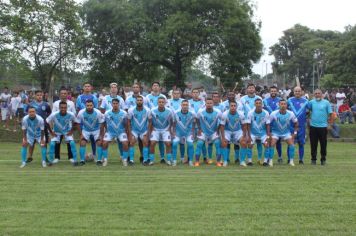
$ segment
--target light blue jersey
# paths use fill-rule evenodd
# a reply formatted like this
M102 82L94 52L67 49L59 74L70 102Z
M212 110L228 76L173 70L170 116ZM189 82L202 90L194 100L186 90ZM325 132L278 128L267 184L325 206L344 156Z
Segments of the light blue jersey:
M152 121L152 125L155 131L169 131L169 129L172 123L174 118L173 119L174 114L171 109L165 107L163 111L159 111L158 107L153 109L152 109L149 115L149 119L153 120Z
M220 123L224 128L227 132L228 131L234 132L242 130L242 126L245 122L244 114L240 111L236 111L233 115L230 111L229 109L222 114L222 117Z
M187 113L183 113L181 110L175 112L174 120L176 125L176 130L177 136L182 137L187 137L192 131L192 129L195 123L196 115L193 111L188 111Z
M276 96L275 98L269 97L264 99L263 101L264 109L268 111L270 115L273 111L279 110L279 103L281 99L281 98Z
M270 116L268 111L263 109L262 110L260 113L258 113L254 110L250 111L248 114L247 118L246 123L250 124L250 126L251 134L258 137L262 137L267 134L266 125L269 124L270 124Z
M69 131L71 131L73 124L73 122L76 122L76 118L74 114L70 112L68 112L64 115L62 115L59 111L51 114L46 120L48 124L51 124L53 121L53 131L58 134L66 135Z
M281 136L290 135L291 123L291 122L296 123L297 123L298 120L297 119L293 112L287 110L285 114L280 113L279 109L278 111L275 111L270 114L270 118L271 128L272 134L279 136Z
M315 99L314 99L310 101L309 102L307 106L311 114L311 119L310 126L321 128L324 128L328 126L328 118L332 111L330 103L327 100L323 99L319 101Z
M100 124L104 123L104 116L99 110L94 108L92 113L89 113L85 110L87 109L82 109L78 114L77 118L77 122L81 124L83 130L87 132L91 132L100 130Z
M246 95L242 97L239 102L240 103L239 110L242 111L243 111L245 117L247 117L248 113L255 108L255 100L258 99L263 99L259 96L255 95L252 97Z
M198 122L199 120L200 126L202 131L205 135L210 136L216 132L219 126L221 117L221 112L215 109L214 109L210 112L206 111L206 109L202 109L198 112L197 116Z
M143 107L143 109L142 110L138 110L137 107L133 107L128 110L128 119L130 120L131 130L138 134L142 134L148 131L148 121L150 113L150 111L147 107Z
M124 110L120 109L119 111L115 112L113 110L105 112L104 118L105 116L105 121L107 129L107 131L110 135L114 137L120 135L118 134L125 133L126 131L126 127L128 115L127 114Z
M85 108L86 106L86 101L91 100L93 101L94 107L94 108L98 108L98 100L96 96L92 94L82 94L80 95L79 95L76 101L76 108L77 110L81 110Z
M221 112L224 112L230 109L230 101L229 100L225 100L225 101L221 103L223 107L223 111ZM239 103L236 104L239 105Z
M41 137L41 131L45 130L44 129L44 121L40 116L36 114L36 115L37 116L32 119L27 115L23 118L22 123L22 130L26 130L26 134L28 139L30 138L32 140L37 139Z
M168 99L167 107L168 107L174 111L177 111L181 109L181 104L184 99L180 98L178 99Z
M105 110L106 111L111 111L112 109L112 100L116 98L117 99L119 100L119 105L120 109L126 110L126 105L122 97L118 95L115 96L107 95L103 98L101 105L100 104L100 108Z
M137 99L135 95L130 95L132 96L127 97L125 102L126 108L127 109L129 110L130 109L136 106L136 101ZM143 98L143 105L148 107L149 105L146 97L142 96Z
M299 129L305 129L306 122L307 118L307 111L308 101L306 98L302 98L290 97L287 102L288 106L288 109L292 111L298 119Z
M220 103L215 105L214 103L214 107L213 105L214 109L215 109L219 110L222 114L225 110L225 105L224 107L223 103Z
M189 102L190 106L190 110L191 108L196 114L200 111L198 110L205 108L205 102L202 100L198 100L190 99Z
M165 95L161 94L155 95L151 93L146 96L146 98L148 101L148 107L151 109L158 107L158 99L161 97L165 98L165 99L167 103L167 99Z

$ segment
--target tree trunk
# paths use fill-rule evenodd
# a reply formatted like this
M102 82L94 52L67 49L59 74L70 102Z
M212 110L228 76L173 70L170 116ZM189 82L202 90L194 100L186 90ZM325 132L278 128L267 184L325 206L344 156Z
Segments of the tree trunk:
M48 93L48 102L50 105L51 107L53 103L54 87L53 89L54 85L54 76L52 72L49 76Z

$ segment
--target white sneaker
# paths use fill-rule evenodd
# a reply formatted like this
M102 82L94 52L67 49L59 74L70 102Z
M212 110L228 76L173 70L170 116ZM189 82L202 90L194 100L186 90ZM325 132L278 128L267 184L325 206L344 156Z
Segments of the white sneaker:
M125 165L125 167L128 166L127 160L124 160L123 158L122 162L124 167Z
M193 162L191 161L189 161L188 165L189 163L189 166L194 166Z
M273 167L273 160L271 158L269 161L269 166L272 167Z
M227 167L228 166L228 162L226 161L223 162L223 167Z
M57 164L59 161L59 159L55 158L52 162L52 164Z
M166 163L169 167L170 165L171 167L172 163L171 161L167 161Z
M289 165L291 166L295 166L294 161L292 160L290 160Z
M240 164L240 166L246 167L247 166L245 161L242 161Z
M47 167L47 165L46 161L42 161L42 166L43 168Z
M149 166L151 166L155 164L153 163L155 162L151 161L149 162Z
M74 163L75 163L74 159L72 158L68 160L73 164Z
M173 160L175 161L172 161L172 166L176 166L177 165L177 161Z
M106 158L105 157L102 165L105 166L103 167L107 166L108 162Z
M22 162L21 166L20 167L20 168L24 168L26 166L26 162Z

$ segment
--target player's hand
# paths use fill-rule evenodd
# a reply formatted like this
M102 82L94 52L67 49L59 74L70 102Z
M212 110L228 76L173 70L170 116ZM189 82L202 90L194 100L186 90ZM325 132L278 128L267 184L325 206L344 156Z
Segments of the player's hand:
M45 147L46 145L45 140L43 138L40 143L41 147Z
M248 136L247 139L247 143L250 144L252 143L252 140L250 136Z
M198 130L198 136L201 136L202 134L202 130Z
M73 131L69 131L66 135L68 136L72 136L73 135Z
M50 133L52 137L56 137L55 131L54 133L53 131L51 132Z
M28 143L27 139L23 139L22 145L25 146L29 145L28 144Z

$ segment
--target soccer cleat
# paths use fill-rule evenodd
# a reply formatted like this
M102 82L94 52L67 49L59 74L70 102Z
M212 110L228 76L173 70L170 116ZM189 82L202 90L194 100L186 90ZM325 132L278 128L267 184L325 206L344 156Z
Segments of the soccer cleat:
M149 161L147 160L145 161L143 161L142 164L144 166L148 166L149 165Z
M235 164L239 165L240 164L240 160L238 159L236 159L235 162Z
M107 166L108 162L109 161L105 158L104 157L103 165L104 167Z
M133 161L129 161L128 164L129 166L133 166L134 164L134 162Z
M243 162L240 162L240 166L245 167L247 166L245 161L241 161Z
M160 163L162 164L166 164L166 163L165 159L161 159Z
M283 159L282 158L278 158L278 164L283 164Z
M83 166L87 163L84 161L80 161L79 165L82 166Z
M316 165L316 160L312 160L311 163L311 165Z
M288 165L290 163L290 159L288 159L287 162Z
M184 160L183 164L189 164L188 158L187 160Z
M289 163L290 166L295 166L294 161L292 160L290 160Z
M128 164L127 160L123 159L122 162L123 166L126 166L124 167L128 166Z
M193 162L191 161L188 162L189 166L194 166Z
M42 166L43 168L47 167L46 161L42 161Z
M299 160L299 165L304 165L304 164L303 160Z
M321 161L321 165L323 166L326 165L326 161L322 160L324 161Z
M73 158L70 158L69 160L72 164L76 162Z
M154 162L153 161L149 161L148 165L151 166L155 165L154 164Z
M223 162L223 167L227 167L228 166L228 162L226 161Z
M216 162L216 166L219 167L223 166L222 165L222 163L220 162Z
M169 167L170 166L172 165L171 161L167 161L166 163Z
M76 161L74 161L73 163L72 161L72 165L75 167L79 165L80 164Z
M208 165L209 165L213 164L213 160L209 159L206 159L205 163Z
M268 167L269 165L269 163L265 162L264 161L263 166Z
M177 166L177 161L175 160L173 161L172 162L172 166Z
M22 165L21 163L20 168L24 168L26 166L26 162L22 162Z
M273 161L274 160L270 159L268 165L271 167L273 167Z
M33 158L32 157L28 157L26 161L26 163L29 163L33 161Z
M253 166L253 163L252 162L248 162L247 165L248 166Z
M102 161L97 161L96 164L98 166L102 166L103 165Z
M199 167L200 165L200 164L197 160L194 164L195 167Z
M59 161L58 157L57 159L56 157L52 162L52 164L57 164Z

